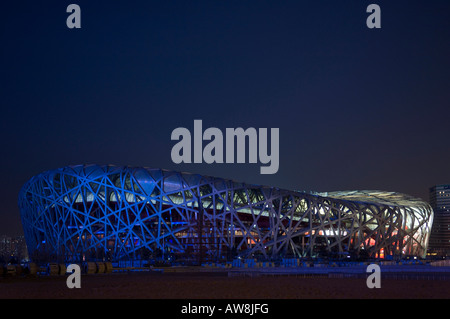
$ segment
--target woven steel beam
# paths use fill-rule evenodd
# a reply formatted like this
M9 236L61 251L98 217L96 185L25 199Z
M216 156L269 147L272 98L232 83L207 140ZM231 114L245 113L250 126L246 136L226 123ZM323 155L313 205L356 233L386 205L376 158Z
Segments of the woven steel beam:
M142 259L150 255L158 259L161 254L180 260L203 262L207 260L224 261L238 256L274 259L284 256L315 257L349 253L359 254L363 251L374 258L389 255L425 255L433 216L432 208L421 200L403 194L378 191L360 191L321 193L306 193L241 183L225 179L158 169L88 165L79 165L48 171L31 178L20 191L18 202L30 257L45 253L64 261Z

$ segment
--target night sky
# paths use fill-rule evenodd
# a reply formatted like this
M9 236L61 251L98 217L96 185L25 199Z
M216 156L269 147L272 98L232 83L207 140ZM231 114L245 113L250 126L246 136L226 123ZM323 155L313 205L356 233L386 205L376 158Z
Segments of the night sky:
M402 192L428 200L428 188L434 184L450 183L450 1L355 1L255 1L195 1L27 1L3 2L0 11L0 64L1 144L0 234L15 236L23 233L17 203L17 195L22 185L32 176L44 171L70 165L95 163L172 169L297 190L329 191L359 189L372 189ZM280 168L275 175L260 175L260 164L173 164L170 155L172 146L171 133L176 127L185 127L193 131L193 119L203 119L203 127L280 128ZM81 6L81 29L68 29L66 8L71 2ZM381 7L381 29L368 29L366 7L374 2Z

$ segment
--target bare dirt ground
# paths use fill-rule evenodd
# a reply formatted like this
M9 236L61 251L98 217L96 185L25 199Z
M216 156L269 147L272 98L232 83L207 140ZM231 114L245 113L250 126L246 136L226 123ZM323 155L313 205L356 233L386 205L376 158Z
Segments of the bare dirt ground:
M246 277L228 277L226 273L170 273L137 272L133 273L120 273L89 275L81 275L81 289L69 289L66 285L67 276L47 277L0 278L0 299L7 299L180 299L399 299L450 299L450 282L446 280L402 280L386 279L381 281L381 289L369 289L366 285L366 279L350 278L306 278L291 276L261 277L252 278Z

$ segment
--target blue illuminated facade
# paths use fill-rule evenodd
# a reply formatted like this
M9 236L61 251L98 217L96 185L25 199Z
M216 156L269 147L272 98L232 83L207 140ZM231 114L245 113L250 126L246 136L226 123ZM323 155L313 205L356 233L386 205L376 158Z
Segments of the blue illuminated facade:
M46 171L30 179L20 191L18 203L30 257L44 255L67 262L137 260L160 259L190 263L231 260L237 257L271 260L283 257L309 257L357 255L363 254L372 257L401 256L410 255L425 257L433 214L430 205L423 201L403 194L378 191L354 191L311 194L237 182L225 179L160 169L91 165L79 165Z

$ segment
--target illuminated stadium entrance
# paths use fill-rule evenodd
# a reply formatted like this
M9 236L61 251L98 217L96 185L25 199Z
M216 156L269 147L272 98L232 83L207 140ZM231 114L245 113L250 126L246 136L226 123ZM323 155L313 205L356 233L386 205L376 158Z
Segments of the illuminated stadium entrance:
M310 194L257 185L250 185L220 178L157 169L88 165L79 165L48 171L31 178L20 191L19 204L27 245L31 257L46 254L50 258L73 262L87 261L154 260L199 264L206 261L221 262L239 257L272 260L284 257L321 257L364 256L378 258L411 255L423 257L426 253L433 213L430 206L419 199L398 193L374 191L354 191Z

